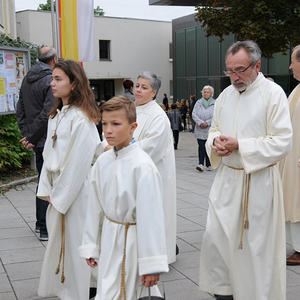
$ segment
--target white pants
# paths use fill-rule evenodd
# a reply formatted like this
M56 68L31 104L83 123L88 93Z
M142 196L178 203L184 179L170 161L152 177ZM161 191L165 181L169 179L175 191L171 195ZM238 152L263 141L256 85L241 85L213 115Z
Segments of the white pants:
M298 252L300 252L300 222L293 223L287 222L286 223L286 239L287 243L291 244L294 250Z

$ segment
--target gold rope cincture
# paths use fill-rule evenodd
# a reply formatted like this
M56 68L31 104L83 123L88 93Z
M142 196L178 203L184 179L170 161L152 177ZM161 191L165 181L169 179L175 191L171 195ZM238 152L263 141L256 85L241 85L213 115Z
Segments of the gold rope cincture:
M62 268L61 281L62 285L65 281L64 269L65 255L65 216L66 215L62 214L61 235L61 247L60 252L58 265L56 270L55 274L59 274L60 270L60 266L62 262Z
M106 217L110 222L122 225L126 226L125 227L125 234L124 241L123 254L121 272L121 282L119 300L123 300L121 299L127 300L126 295L125 275L125 270L126 254L126 250L127 238L128 230L131 225L136 225L136 223L134 222L120 222L112 219L106 216Z
M243 205L243 211L241 227L241 232L239 245L238 249L243 249L243 241L245 230L245 229L248 230L249 228L248 208L249 202L249 191L251 174L245 174L244 181L244 186ZM230 166L223 164L229 168L236 170L244 170L244 168L239 168ZM275 163L270 165L267 168L277 165Z

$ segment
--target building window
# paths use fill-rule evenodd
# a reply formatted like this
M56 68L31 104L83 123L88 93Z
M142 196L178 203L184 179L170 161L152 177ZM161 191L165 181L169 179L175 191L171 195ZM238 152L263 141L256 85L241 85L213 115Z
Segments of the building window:
M102 60L111 60L110 53L110 40L99 40L99 59Z

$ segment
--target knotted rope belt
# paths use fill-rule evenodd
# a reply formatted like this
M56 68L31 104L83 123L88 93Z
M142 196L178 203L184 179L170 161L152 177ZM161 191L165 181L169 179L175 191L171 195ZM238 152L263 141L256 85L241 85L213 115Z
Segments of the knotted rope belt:
M59 274L60 270L60 266L62 262L62 268L61 281L62 285L65 281L64 269L65 255L65 216L66 215L62 214L61 227L61 247L60 252L58 265L56 270L55 274Z
M243 199L243 211L241 227L241 232L240 236L239 249L243 249L243 241L245 230L248 230L249 228L248 208L249 198L249 190L250 184L251 174L245 174L244 179ZM227 167L231 169L238 170L243 170L244 172L244 168L233 167L225 164L223 164ZM275 163L270 165L267 168L277 165Z
M123 300L121 299L127 300L126 295L125 275L125 268L126 256L126 252L127 236L129 227L133 225L136 225L136 222L120 222L112 219L106 216L107 220L111 221L110 222L122 225L126 226L125 227L125 232L124 241L123 254L121 272L121 284L120 291L119 300Z

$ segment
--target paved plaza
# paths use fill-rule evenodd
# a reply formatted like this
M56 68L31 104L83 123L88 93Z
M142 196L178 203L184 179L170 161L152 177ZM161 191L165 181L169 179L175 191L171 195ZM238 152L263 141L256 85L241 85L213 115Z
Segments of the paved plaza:
M205 227L208 204L208 194L216 171L199 173L195 168L197 161L197 144L193 135L188 132L180 133L179 148L176 152L177 174L177 242L181 252L177 257L177 261L172 265L168 274L162 276L168 300L208 300L214 298L209 295L198 290L199 261L201 242ZM42 261L46 243L39 241L34 232L35 208L35 195L36 183L28 183L11 189L0 197L0 300L23 300L44 299L53 300L59 298L41 298L37 296L37 290ZM300 266L287 268L287 300L300 300ZM288 252L292 251L288 247Z

